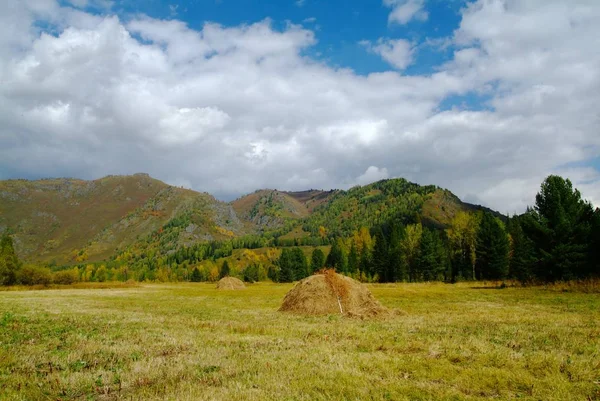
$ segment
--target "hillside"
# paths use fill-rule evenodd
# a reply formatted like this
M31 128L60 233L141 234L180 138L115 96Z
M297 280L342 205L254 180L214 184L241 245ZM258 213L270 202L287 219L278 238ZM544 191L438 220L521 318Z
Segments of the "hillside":
M0 181L0 230L11 229L17 251L24 260L64 263L102 260L114 254L117 248L125 247L170 223L171 227L183 222L188 223L177 232L177 238L171 238L175 246L213 239L220 239L242 234L243 226L229 205L218 201L209 195L170 186L145 174L138 174L131 176L111 176L92 181L72 179L51 179L35 181L19 180Z
M72 179L20 180L0 181L0 230L11 229L17 252L23 260L62 264L93 262L116 258L124 262L153 264L158 255L164 258L184 246L188 247L216 240L236 239L238 247L267 246L275 236L281 244L293 244L302 238L305 245L317 244L324 235L329 237L350 236L355 230L398 220L406 224L419 221L431 227L446 228L458 211L474 211L480 207L464 203L449 191L433 186L421 186L402 179L385 180L347 190L289 192L267 189L257 191L229 203L219 201L209 194L170 186L145 174L130 176L110 176L92 181Z
M308 217L313 212L315 208L327 202L336 191L328 191L312 190L296 192L289 192L267 189L263 189L244 196L230 203L238 215L238 216L246 222L251 230L261 232L282 228L288 221L302 219Z
M465 203L449 191L433 186L421 186L400 178L379 181L368 185L354 187L346 191L336 191L324 202L317 206L303 222L284 236L284 238L299 238L307 236L315 237L322 234L324 227L326 235L341 236L348 236L354 231L362 227L370 227L392 221L398 221L407 224L419 221L428 226L439 228L447 228L458 211L475 211L483 208Z

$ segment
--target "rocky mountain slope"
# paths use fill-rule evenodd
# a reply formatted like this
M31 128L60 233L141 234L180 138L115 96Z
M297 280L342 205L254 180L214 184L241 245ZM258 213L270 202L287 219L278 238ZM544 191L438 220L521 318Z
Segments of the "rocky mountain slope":
M219 239L244 234L244 228L230 205L219 201L207 194L170 186L145 174L138 174L131 176L109 176L98 180L88 181L73 179L52 179L35 181L19 180L0 181L0 231L12 230L17 251L24 260L64 263L101 260L113 254L117 248L126 246L173 221L185 217L188 224L176 242L182 244L212 239Z

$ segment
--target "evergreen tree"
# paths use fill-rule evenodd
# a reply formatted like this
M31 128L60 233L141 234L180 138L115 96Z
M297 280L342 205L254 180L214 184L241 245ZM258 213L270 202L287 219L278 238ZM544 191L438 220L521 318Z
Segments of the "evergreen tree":
M402 250L401 243L405 237L405 232L404 227L400 224L392 224L390 238L388 245L388 271L386 275L386 282L406 281L406 268L402 254Z
M198 268L196 267L194 267L194 268L191 275L191 282L201 282L202 280L202 276Z
M253 263L251 264L250 264L244 269L243 274L243 278L245 282L249 282L251 283L258 282L259 280L259 265Z
M230 268L228 263L226 259L223 263L221 268L219 272L219 279L229 276L230 272Z
M373 250L372 258L373 270L379 277L379 282L385 282L387 278L387 274L389 270L389 261L388 246L387 241L380 226L375 231L374 238L375 242Z
M332 241L332 246L330 252L327 257L326 262L326 266L331 268L335 268L339 272L345 272L347 263L345 259L346 259L342 248L341 240L337 239Z
M590 259L589 263L590 267L590 276L600 277L600 208L596 208L593 219L592 224L592 231L590 245L592 250L590 253Z
M291 250L291 257L293 276L293 280L300 280L308 276L308 264L304 253L300 247L296 247Z
M372 260L372 253L370 249L366 247L364 247L360 255L359 271L367 276L373 277L374 271Z
M518 217L512 217L508 223L508 229L510 236L510 246L509 277L516 279L523 283L530 282L533 278L533 271L535 260L534 246L531 240L525 236Z
M277 269L274 267L276 266L270 265L267 272L267 276L271 281L275 282L278 282L279 280L279 275Z
M446 261L445 248L443 243L439 236L438 232L423 227L420 244L420 248L416 262L418 274L423 281L432 281L439 280L443 278L446 265Z
M315 248L312 253L311 258L311 272L313 273L317 271L322 269L325 265L325 256L323 252L320 248Z
M359 269L360 262L358 252L354 243L352 243L350 251L348 257L348 272L352 274L354 274L358 273Z
M12 239L6 231L0 240L0 285L12 285L17 283L17 274L20 264L15 252Z
M508 276L509 258L509 241L501 222L490 213L486 211L482 216L477 235L476 250L476 266L475 271L476 279L481 280L503 280Z
M292 263L293 265L291 251L287 248L283 248L279 259L278 260L279 269L278 282L290 282L294 281L294 273Z
M533 209L529 209L523 218L523 228L526 234L535 244L538 262L535 271L537 277L545 281L564 280L589 276L593 269L590 263L590 241L594 216L594 212L590 203L582 199L579 191L573 188L571 182L560 177L551 175L542 183L540 192L536 196L536 202Z

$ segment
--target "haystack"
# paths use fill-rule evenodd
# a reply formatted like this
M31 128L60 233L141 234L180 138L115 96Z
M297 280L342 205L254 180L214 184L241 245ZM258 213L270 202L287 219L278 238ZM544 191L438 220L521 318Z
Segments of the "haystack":
M325 270L302 280L286 294L282 305L279 310L312 315L341 314L346 316L371 317L385 315L390 312L376 300L366 286L348 277L336 273L332 270Z
M242 290L246 288L243 282L237 278L228 276L219 280L217 284L217 289L226 290Z

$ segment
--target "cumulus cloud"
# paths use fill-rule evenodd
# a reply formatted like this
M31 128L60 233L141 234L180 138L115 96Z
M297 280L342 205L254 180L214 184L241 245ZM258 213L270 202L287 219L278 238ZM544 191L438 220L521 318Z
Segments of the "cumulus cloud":
M109 0L67 0L72 6L80 8L93 7L102 9L107 10L111 9L114 5L114 2Z
M7 0L0 3L0 179L14 177L76 176L86 178L143 171L168 182L210 192L226 200L265 186L294 191L309 188L345 188L392 175L449 188L459 196L505 212L519 212L532 202L543 178L552 173L565 173L588 197L598 203L600 178L591 167L562 167L600 155L599 117L600 89L600 3L541 0L522 2L491 0L473 2L462 10L461 23L448 41L454 45L453 58L430 75L403 75L396 71L359 75L348 69L336 69L308 57L305 52L318 41L313 30L291 24L278 31L269 20L231 27L208 23L197 31L178 20L159 20L137 15L126 22L109 13L99 16L49 0ZM371 45L399 70L410 62L405 42L388 40ZM441 106L448 97L468 97L474 94L487 98L486 110L445 109ZM389 2L385 4L401 7L409 2Z
M424 8L425 4L425 0L382 0L385 6L392 8L392 10L388 18L389 23L397 23L403 25L414 19L420 21L426 21L428 18L428 13Z
M356 183L359 185L363 185L371 183L380 180L389 178L389 174L386 168L379 168L375 166L369 166L365 172L356 178Z
M370 51L381 56L386 61L391 65L400 70L403 70L411 64L413 56L413 51L410 41L403 39L397 39L395 40L380 38L375 45L368 41L361 41L360 43Z

